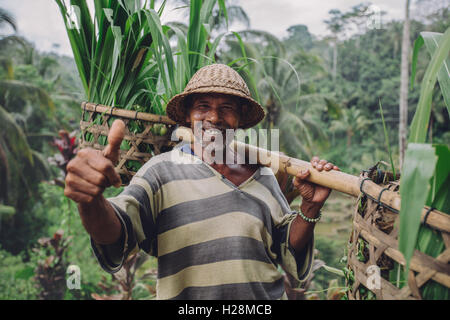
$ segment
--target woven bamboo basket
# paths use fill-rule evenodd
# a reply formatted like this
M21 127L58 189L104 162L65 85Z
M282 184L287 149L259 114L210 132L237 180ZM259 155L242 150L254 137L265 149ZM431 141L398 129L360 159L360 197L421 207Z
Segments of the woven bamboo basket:
M444 244L442 252L434 258L416 249L411 260L407 283L400 285L393 281L389 281L389 273L394 271L400 265L405 266L405 260L402 253L398 249L398 228L399 212L391 207L389 203L380 199L388 199L390 195L398 196L400 186L398 181L389 181L393 176L376 169L369 171L364 171L361 175L361 194L358 199L353 216L353 228L350 238L347 259L347 267L346 280L349 290L347 295L350 300L370 299L385 300L399 300L422 299L422 288L431 282L436 282L450 290L450 215L426 207L426 213L421 217L422 226L440 235ZM377 196L369 195L365 190L364 181L370 184L374 182L383 187ZM428 217L433 216L433 223L426 223L432 220Z
M119 119L123 120L126 126L125 136L121 146L119 160L116 166L116 171L120 174L123 185L127 185L140 167L152 157L166 151L170 151L176 143L171 141L171 135L176 126L174 122L166 116L158 115L135 111L121 109L87 102L81 103L82 113L80 124L81 133L80 148L90 147L99 150L103 150L107 143L107 137L110 127L115 119Z

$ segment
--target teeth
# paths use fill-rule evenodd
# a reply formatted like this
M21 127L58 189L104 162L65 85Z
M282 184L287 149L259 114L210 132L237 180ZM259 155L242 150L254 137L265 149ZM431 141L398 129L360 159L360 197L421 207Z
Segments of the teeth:
M205 133L209 135L216 135L221 134L221 131L217 129L209 129L205 130Z

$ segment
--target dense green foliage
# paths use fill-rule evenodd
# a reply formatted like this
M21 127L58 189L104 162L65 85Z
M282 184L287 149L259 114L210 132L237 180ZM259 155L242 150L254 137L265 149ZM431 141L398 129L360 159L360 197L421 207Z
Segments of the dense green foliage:
M147 32L160 41L157 49L179 58L175 63L179 68L167 74L166 84L147 83L152 94L165 88L172 95L181 91L189 78L199 68L201 59L230 64L237 69L247 81L254 96L266 109L267 115L261 127L281 129L281 150L290 155L306 159L316 154L335 163L344 171L355 174L381 160L389 162L379 105L382 104L394 165L398 166L398 111L402 22L392 21L382 25L382 29L361 29L353 36L345 36L342 31L356 25L363 25L368 16L358 15L358 6L346 13L330 12L329 27L332 37L318 38L303 25L290 26L287 37L279 39L269 33L251 29L247 16L239 6L231 5L227 9L229 23L236 19L244 22L249 28L236 34L226 32L227 21L216 7L211 11L210 30L197 30L197 36L219 35L205 48L194 42L195 32L192 21L171 23L160 30L144 28L143 32ZM38 299L41 289L35 280L37 263L43 260L37 239L51 236L61 228L71 243L64 257L66 263L80 266L82 273L81 290L66 290L65 299L93 299L91 294L110 295L117 293L117 283L100 268L90 249L89 237L81 224L75 204L64 197L61 185L64 173L46 159L59 152L51 143L61 129L71 132L77 130L80 117L80 102L95 94L93 87L88 87L88 80L81 81L75 59L37 51L27 40L15 35L0 33L0 160L0 299ZM450 145L449 118L442 95L436 85L427 140ZM450 25L449 9L440 9L411 22L411 44L423 31L444 32ZM316 238L318 257L331 267L342 268L341 258L345 255L343 242L322 236ZM409 93L409 123L419 102L420 84L431 56L425 52L419 52L415 84ZM325 291L335 276L322 268L315 272L315 285L311 290L321 291L320 298L326 299ZM154 298L154 280L141 283L133 289L133 298ZM1 9L0 32L3 24L21 25ZM158 77L167 66L160 60L148 65ZM170 96L162 94L157 102L157 110L163 110ZM181 49L188 45L194 50L208 51L207 58ZM154 259L149 259L143 267L154 270ZM112 30L109 39L114 50L114 35ZM106 195L113 195L121 190L110 189ZM134 63L133 57L120 63ZM133 52L139 55L140 43ZM96 17L107 25L106 18ZM196 27L206 27L197 21ZM112 103L118 97L108 97Z

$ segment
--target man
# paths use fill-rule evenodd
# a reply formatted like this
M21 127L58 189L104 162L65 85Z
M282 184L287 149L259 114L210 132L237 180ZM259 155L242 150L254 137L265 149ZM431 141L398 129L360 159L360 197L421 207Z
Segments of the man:
M120 184L120 178L114 170L113 162L117 160L119 147L123 136L124 123L116 121L110 131L107 148L102 152L85 148L68 164L65 195L77 202L83 224L90 236L95 255L104 269L109 272L118 272L129 253L141 249L158 258L157 299L286 299L283 276L278 272L278 265L300 281L306 279L310 272L313 256L313 229L320 216L320 210L329 194L329 189L307 182L308 171L300 172L293 183L303 198L300 213L293 214L271 170L257 165L220 162L214 160L218 154L230 152L226 145L215 150L214 158L205 159L206 154L192 145L186 145L152 158L139 170L130 183L119 196L108 200L101 194L106 187ZM202 68L193 76L183 93L174 97L167 105L167 115L179 124L191 127L195 133L199 123L203 129L196 135L197 143L206 148L228 129L251 128L265 117L262 107L252 99L244 81L234 70L224 65L217 64ZM339 170L332 164L314 157L312 164L318 170Z

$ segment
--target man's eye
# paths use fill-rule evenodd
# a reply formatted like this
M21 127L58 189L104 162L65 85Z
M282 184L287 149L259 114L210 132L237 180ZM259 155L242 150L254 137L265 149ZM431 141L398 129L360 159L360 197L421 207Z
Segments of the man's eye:
M224 106L222 109L223 111L228 112L234 112L236 111L235 108L234 108L231 106Z

